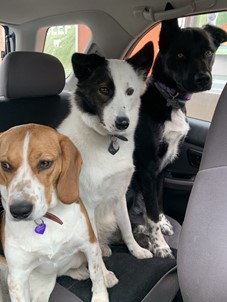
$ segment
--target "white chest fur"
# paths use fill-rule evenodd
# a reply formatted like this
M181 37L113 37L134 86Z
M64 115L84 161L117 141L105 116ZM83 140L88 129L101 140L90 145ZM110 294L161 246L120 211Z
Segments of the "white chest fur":
M74 106L70 116L62 123L58 130L62 133L69 136L76 145L80 151L82 156L83 162L80 178L80 195L86 206L94 208L101 203L105 202L109 203L119 198L127 189L131 177L134 170L132 155L134 147L133 130L128 136L127 134L128 141L117 140L120 148L118 152L113 156L108 150L111 140L110 135L101 135L92 128L87 126L83 121L81 117L81 114Z
M186 136L189 130L189 126L186 120L185 114L179 109L177 110L173 109L171 115L171 120L166 121L164 124L163 132L162 134L160 143L166 143L168 144L168 148L162 160L160 167L160 171L167 165L173 161L177 156L178 154L179 144L181 140L182 139Z

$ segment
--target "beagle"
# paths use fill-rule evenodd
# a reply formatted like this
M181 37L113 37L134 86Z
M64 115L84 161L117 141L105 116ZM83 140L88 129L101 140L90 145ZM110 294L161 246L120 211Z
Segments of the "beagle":
M1 223L1 239L8 266L8 284L11 301L30 302L28 301L44 302L48 301L55 284L57 276L66 275L76 279L86 279L90 276L92 283L92 302L109 302L107 288L116 284L117 280L114 274L105 268L99 247L86 210L82 202L79 198L78 182L82 161L80 154L74 144L67 137L48 127L35 124L28 124L11 128L7 131L0 134L0 187L4 211ZM86 263L86 257L88 262L89 272Z

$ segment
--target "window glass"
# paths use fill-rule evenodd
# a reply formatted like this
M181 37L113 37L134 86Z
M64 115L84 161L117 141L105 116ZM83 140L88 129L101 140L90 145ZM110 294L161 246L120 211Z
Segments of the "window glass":
M4 55L5 49L5 31L3 27L3 26L0 25L0 64L2 61L2 59Z
M216 53L215 62L213 66L212 72L213 82L211 90L205 92L197 93L193 94L192 98L187 104L187 114L188 116L204 120L211 121L219 96L224 86L227 81L227 43L223 43L219 48ZM179 25L182 27L201 27L208 23L220 27L226 31L227 31L227 12L221 12L217 13L213 13L182 18L178 19ZM154 43L155 55L158 51L158 44L159 34L161 26L158 24L144 35L143 37L137 44L130 55L134 54L136 52L148 41L152 41Z
M72 70L71 61L72 54L75 52L84 52L85 49L91 37L91 30L86 25L80 24L72 25L66 25L50 27L48 30L44 47L44 52L52 55L58 58L64 66L66 77L70 74Z

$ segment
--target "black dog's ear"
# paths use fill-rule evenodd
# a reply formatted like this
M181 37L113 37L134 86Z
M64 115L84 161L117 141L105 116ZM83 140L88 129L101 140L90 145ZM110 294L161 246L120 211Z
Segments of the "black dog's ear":
M174 8L170 2L167 2L166 6L165 7L165 11L167 11L173 9L174 9Z
M216 47L218 48L220 44L226 41L227 41L227 33L222 29L218 27L211 25L208 24L204 26L203 29L211 36Z
M129 64L133 66L133 67L140 76L141 74L144 80L145 80L148 74L153 62L154 56L154 49L153 44L152 42L148 42L134 55L130 58L126 60Z
M72 64L75 76L79 79L78 80L82 81L88 78L93 72L100 64L106 64L106 62L105 58L100 56L96 54L90 54L74 53L72 57Z
M164 52L168 49L171 42L176 35L180 30L180 28L178 24L178 20L176 18L174 19L166 20L162 21L161 29L159 39L159 47L160 51ZM169 1L166 5L165 10L166 11L173 9L175 9Z

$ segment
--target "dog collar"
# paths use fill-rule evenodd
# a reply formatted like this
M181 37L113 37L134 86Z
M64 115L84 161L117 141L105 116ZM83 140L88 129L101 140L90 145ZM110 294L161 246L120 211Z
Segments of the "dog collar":
M167 107L171 107L175 109L181 109L185 106L185 102L191 99L192 94L190 93L186 93L182 94L180 93L175 89L171 88L163 83L158 81L155 81L153 77L150 77L148 81L148 84L154 84L155 86L165 99L167 102Z
M120 147L118 142L118 138L119 139L123 141L128 141L128 140L125 136L119 135L111 135L110 140L111 140L109 145L108 150L112 155L114 155L119 151Z
M38 234L42 234L40 235L44 234L44 233L46 229L46 225L43 220L44 219L40 219L40 222L37 221L39 220L36 220L34 221L36 225L35 230L35 232ZM48 212L43 216L49 219L54 221L59 224L62 225L63 223L61 219L55 215L51 213Z

